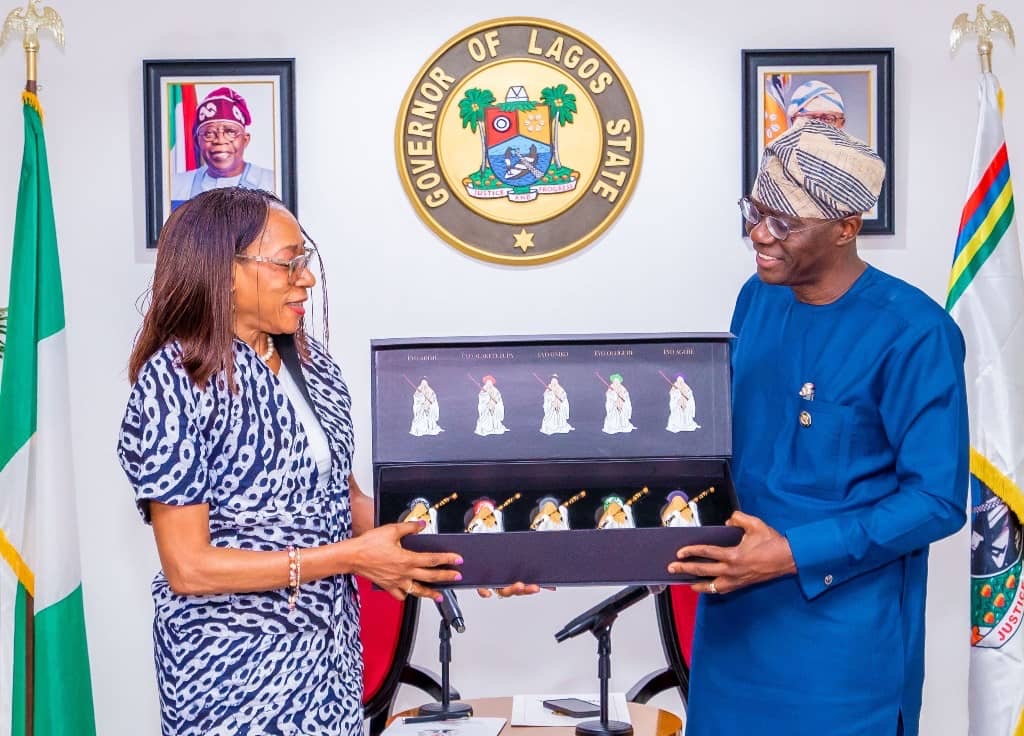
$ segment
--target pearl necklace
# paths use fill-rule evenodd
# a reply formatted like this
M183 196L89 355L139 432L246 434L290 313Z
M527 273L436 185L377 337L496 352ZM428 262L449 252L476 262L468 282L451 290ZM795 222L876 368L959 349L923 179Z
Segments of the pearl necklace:
M275 351L275 347L272 339L269 333L266 335L267 343L267 351L260 356L264 362L269 363Z

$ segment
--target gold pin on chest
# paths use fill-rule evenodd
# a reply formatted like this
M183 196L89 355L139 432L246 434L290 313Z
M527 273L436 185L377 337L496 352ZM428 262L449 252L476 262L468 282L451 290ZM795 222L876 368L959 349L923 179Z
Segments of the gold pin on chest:
M800 412L799 419L801 426L806 428L812 426L812 418L810 413L806 410Z

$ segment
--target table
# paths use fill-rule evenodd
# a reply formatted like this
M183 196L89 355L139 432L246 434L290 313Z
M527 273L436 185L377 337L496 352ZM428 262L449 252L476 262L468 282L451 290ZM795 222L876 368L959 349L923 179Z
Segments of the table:
M682 729L682 720L674 714L652 706L629 702L628 705L635 736L680 736ZM513 699L509 697L498 697L494 698L466 699L459 700L473 706L474 716L483 717L500 717L511 720ZM540 727L522 726L512 727L507 722L499 736L575 736L575 726L555 727ZM399 717L416 715L416 708L392 715L388 723Z

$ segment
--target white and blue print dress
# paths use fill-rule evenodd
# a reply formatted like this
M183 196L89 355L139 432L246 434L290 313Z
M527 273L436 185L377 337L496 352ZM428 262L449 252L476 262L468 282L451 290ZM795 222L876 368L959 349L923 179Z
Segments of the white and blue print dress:
M148 524L150 500L172 505L208 504L211 544L217 547L273 551L292 546L309 548L351 538L352 523L348 483L353 447L350 397L338 366L316 342L309 340L311 359L300 367L291 338L277 338L283 359L291 358L291 373L308 394L309 403L329 440L331 459L330 482L321 484L305 431L276 376L247 344L234 341L234 377L239 391L230 392L223 372L210 379L201 391L182 368L180 344L171 341L147 361L133 386L121 430L118 452L123 467L134 488L138 509ZM303 583L297 607L289 613L287 589L255 593L196 596L175 595L162 571L153 579L155 659L164 736L353 735L362 733L362 655L359 634L357 590L353 578L341 575Z

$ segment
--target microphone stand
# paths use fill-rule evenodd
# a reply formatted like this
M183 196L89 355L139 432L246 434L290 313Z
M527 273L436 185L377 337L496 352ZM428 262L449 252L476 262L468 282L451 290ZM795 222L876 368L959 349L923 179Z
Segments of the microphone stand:
M650 591L646 586L634 586L623 590L595 606L569 623L555 635L558 643L589 630L598 640L598 674L600 686L600 709L599 720L582 722L576 726L575 732L577 736L632 736L634 730L631 724L620 721L609 720L609 682L611 674L611 630L614 622L621 611L647 596Z
M618 614L613 614L597 621L591 631L598 641L598 673L600 685L600 708L599 721L586 721L577 725L575 732L578 736L632 736L634 731L631 724L619 721L609 721L609 681L611 673L611 627Z
M406 723L413 722L440 721L449 719L471 717L474 709L469 704L458 701L450 702L450 663L452 658L451 637L452 639L451 624L442 610L439 632L439 656L441 667L441 682L442 698L440 703L430 703L422 705L418 710L418 717L411 719L405 719Z

